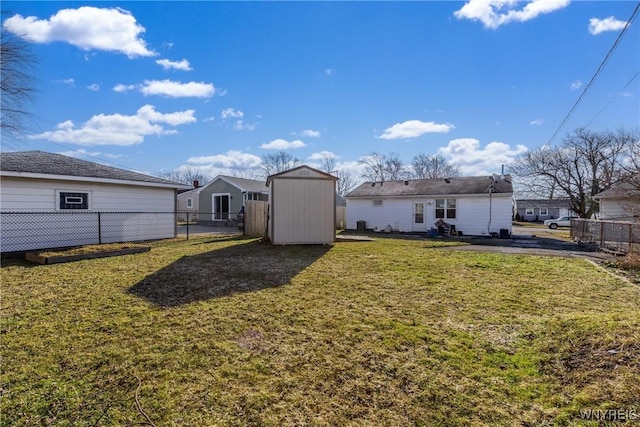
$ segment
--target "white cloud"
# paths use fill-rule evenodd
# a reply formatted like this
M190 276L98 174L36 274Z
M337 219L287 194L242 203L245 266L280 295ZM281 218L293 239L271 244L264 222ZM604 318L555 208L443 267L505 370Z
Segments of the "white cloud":
M157 81L159 80L145 80L144 84L140 87L140 92L144 95L159 95L173 98L188 97L208 98L213 96L215 92L215 88L212 84L201 82L194 82L184 83L167 80Z
M67 143L90 146L103 145L129 146L144 142L144 137L152 135L159 136L178 133L175 129L168 129L163 125L177 126L195 122L194 110L189 110L165 114L157 112L153 106L146 105L137 110L136 115L130 116L119 114L108 115L102 114L94 116L82 125L78 127L70 120L58 124L55 130L29 136L30 139L40 139L62 143Z
M305 147L307 145L303 141L299 140L289 141L282 139L276 139L266 143L262 144L259 148L266 149L275 149L279 150L294 149Z
M254 130L257 125L258 124L248 124L243 122L243 120L236 120L234 124L234 129L237 130L250 130L248 131Z
M250 169L259 167L263 160L258 156L240 151L230 150L223 154L219 154L207 156L197 156L189 158L186 162L223 169Z
M580 88L583 84L583 82L579 80L575 80L577 81L573 81L570 85L571 90L576 90Z
M116 84L113 88L114 91L117 92L121 93L125 93L131 90L133 90L137 87L134 85L128 85L120 84Z
M302 136L308 137L317 138L321 136L321 132L319 131L309 129L307 130L302 131Z
M235 118L241 118L244 116L244 112L240 110L237 110L233 108L227 108L221 112L221 115L222 119Z
M86 87L88 90L93 91L99 91L100 89L100 85L95 83Z
M528 149L523 145L517 145L514 149L508 144L501 142L491 142L482 148L479 141L474 138L463 138L451 140L446 147L441 147L438 152L448 159L448 160L457 164L462 174L466 176L472 176L487 175L501 172L501 166L511 163L517 155L524 153Z
M459 10L454 12L454 16L459 19L468 19L482 22L486 28L495 29L504 24L511 22L524 22L535 18L540 15L549 13L564 8L570 4L570 0L532 0L525 2L513 0L470 0ZM525 3L524 7L520 6Z
M66 79L62 79L53 81L54 83L58 83L65 84L72 87L75 86L75 81L73 78L70 78Z
M215 116L211 116L206 118L202 121L205 122L210 122L215 121Z
M417 120L410 120L402 123L397 123L390 127L384 130L380 138L389 140L394 139L416 138L426 133L447 133L456 126L449 124L439 124L431 121L429 122L424 122Z
M336 159L340 157L330 151L324 151L314 153L309 156L308 159L313 160L321 160L325 158L329 158Z
M543 124L544 122L544 120L542 119L536 119L530 122L530 126L539 126Z
M589 21L589 32L594 35L597 35L603 32L610 31L619 31L625 28L626 22L615 19L612 15L609 17L604 19L592 18Z
M334 72L334 70L330 68L328 68L324 70L324 74L328 76L332 75Z
M120 8L99 8L87 6L76 9L62 9L48 19L39 19L33 16L26 17L15 15L5 20L4 28L28 41L39 43L48 43L56 41L66 42L84 50L101 50L126 54L130 58L141 56L153 56L157 54L146 47L146 43L140 36L145 30L130 12Z
M156 63L162 66L166 70L173 69L185 71L191 71L192 69L188 60L184 59L180 61L171 61L167 59L161 59L156 61Z

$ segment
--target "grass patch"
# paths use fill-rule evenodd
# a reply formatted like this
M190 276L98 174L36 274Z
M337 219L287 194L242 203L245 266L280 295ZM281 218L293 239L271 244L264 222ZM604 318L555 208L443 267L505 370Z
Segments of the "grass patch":
M85 255L96 254L106 252L117 251L126 249L141 248L149 247L149 245L126 243L110 243L112 244L88 245L74 247L55 249L51 249L40 251L29 251L37 255L45 257L64 256Z
M0 421L1 425L133 425L147 422L143 412L157 425L225 426L362 425L424 426L443 425L597 425L579 419L580 410L616 408L639 411L640 344L640 291L578 259L454 251L436 248L438 241L387 238L374 241L320 246L273 247L248 238L202 238L151 243L152 252L45 266L10 260L2 266L3 296L0 349L3 358Z

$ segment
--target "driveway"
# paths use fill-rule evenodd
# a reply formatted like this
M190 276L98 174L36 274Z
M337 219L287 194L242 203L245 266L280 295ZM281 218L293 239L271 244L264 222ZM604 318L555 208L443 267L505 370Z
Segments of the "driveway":
M580 245L570 240L569 229L563 228L552 230L545 227L531 227L514 225L512 229L512 235L510 239L499 239L475 236L455 238L470 244L462 246L448 247L446 249L459 250L465 250L485 252L495 252L513 254L527 254L566 257L578 257L590 259L596 261L602 261L612 259L612 255L597 251L592 247Z

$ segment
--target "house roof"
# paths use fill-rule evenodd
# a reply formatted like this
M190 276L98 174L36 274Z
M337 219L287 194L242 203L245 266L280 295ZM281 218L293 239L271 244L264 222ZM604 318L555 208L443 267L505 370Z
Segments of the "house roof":
M639 189L628 183L621 183L613 187L601 192L594 196L595 199L624 199L632 197L640 197L640 189Z
M456 195L489 194L489 189L493 186L493 193L512 193L513 189L510 177L508 175L500 179L493 177L486 176L474 177L455 177L443 179L419 179L401 180L378 182L365 182L348 194L345 198L395 197L410 196L433 196Z
M30 178L53 179L80 181L87 181L87 177L94 182L101 182L122 183L136 185L177 188L188 188L188 186L168 180L144 174L58 154L39 151L25 151L21 152L0 152L0 173L4 176L13 176Z
M268 189L265 184L264 181L220 175L218 175L213 179L203 186L199 187L196 189L198 192L214 183L219 180L222 180L236 187L243 192L248 192L261 193L268 194Z
M570 208L571 206L570 199L566 198L560 199L517 199L516 204L519 209L524 208Z

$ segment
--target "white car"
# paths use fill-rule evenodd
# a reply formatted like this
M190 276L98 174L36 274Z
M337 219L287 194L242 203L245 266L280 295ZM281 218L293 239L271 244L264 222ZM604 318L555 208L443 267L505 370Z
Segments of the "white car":
M575 217L566 216L561 216L560 218L554 219L545 220L544 225L549 227L551 229L556 229L559 227L570 227L570 220Z

